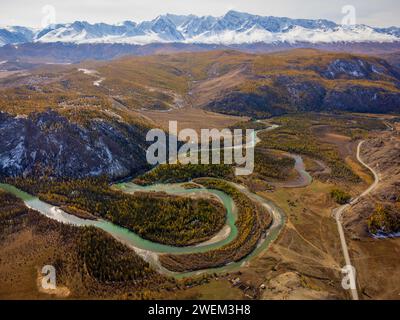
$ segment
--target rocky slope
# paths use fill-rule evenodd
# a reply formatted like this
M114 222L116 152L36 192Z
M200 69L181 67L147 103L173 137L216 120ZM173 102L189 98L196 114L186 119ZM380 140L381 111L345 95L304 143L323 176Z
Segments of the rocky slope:
M400 50L399 50L390 53L382 54L382 58L383 58L388 61L392 65L397 67L400 68Z
M400 131L390 131L368 141L364 144L361 157L373 168L379 173L381 181L378 186L371 195L360 200L349 212L344 215L345 227L357 237L369 237L373 231L374 235L383 236L393 233L400 232ZM373 227L369 222L374 215L376 215Z
M220 86L208 87L207 95L213 98L208 102L202 103L202 107L213 111L231 114L247 115L255 117L265 117L289 112L306 111L342 111L383 113L400 111L400 74L399 70L382 59L348 54L324 53L311 50L296 50L286 53L262 55L255 59L242 74L242 77L235 86L225 85L221 82ZM199 90L199 94L205 94L204 91Z
M64 117L53 111L48 111L41 113L33 113L26 117L17 117L4 113L0 113L0 138L3 142L0 146L0 175L9 176L49 175L59 177L70 177L77 178L104 175L114 179L128 176L147 168L146 155L145 128L116 122L106 122L101 119L93 119L86 126L71 122Z
M373 139L365 142L361 154L363 160L380 174L380 183L372 193L362 199L343 215L347 242L350 252L351 260L355 268L360 298L364 300L399 300L400 258L400 234L387 234L394 232L393 228L395 224L400 225L400 183L400 138L399 131L381 133ZM376 213L379 207L385 209L377 215L377 232L374 237L370 233L368 222ZM396 126L400 130L400 121Z

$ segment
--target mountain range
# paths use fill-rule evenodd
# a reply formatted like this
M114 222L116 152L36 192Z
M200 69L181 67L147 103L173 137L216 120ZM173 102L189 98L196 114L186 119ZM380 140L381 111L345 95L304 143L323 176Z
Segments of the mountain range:
M60 42L80 44L97 43L111 43L143 45L155 43L215 44L222 45L265 43L271 44L276 43L337 43L350 42L354 43L369 42L389 43L400 41L400 28L396 27L384 28L376 28L365 25L341 25L331 21L321 19L315 20L267 16L267 17L234 11L229 11L222 17L166 14L159 16L153 20L140 22L126 21L114 25L103 23L90 24L84 21L52 25L42 29L36 29L17 26L0 28L0 47L8 44L15 45L25 43L49 43Z

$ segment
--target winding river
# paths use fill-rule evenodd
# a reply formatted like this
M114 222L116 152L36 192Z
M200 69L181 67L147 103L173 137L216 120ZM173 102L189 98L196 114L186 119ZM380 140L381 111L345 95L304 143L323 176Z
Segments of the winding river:
M70 224L77 226L93 226L103 230L131 248L154 268L160 272L180 278L191 276L196 274L234 271L240 268L268 247L270 243L276 239L285 224L285 215L283 211L273 203L253 193L243 186L229 182L254 201L262 205L272 214L273 222L264 237L260 241L256 249L249 255L240 262L231 263L223 267L192 272L184 273L174 273L162 267L158 259L159 254L171 253L172 254L182 254L204 252L222 247L235 239L237 235L238 231L235 225L237 217L237 211L232 198L221 191L203 188L191 189L187 189L181 184L161 184L144 187L139 186L132 183L123 183L112 186L124 192L133 193L138 191L157 192L161 191L172 195L189 196L211 196L220 200L226 209L227 215L226 224L224 228L216 235L212 239L198 245L186 247L176 247L153 242L142 238L133 232L125 228L120 227L108 221L102 220L86 220L67 213L56 207L46 203L22 191L11 185L5 184L0 184L0 188L13 194L24 201L26 206L41 213L47 217L63 223ZM303 163L300 156L296 161L296 167L301 175L305 172ZM258 131L255 136L255 140L250 147L254 147L260 140L257 135ZM274 125L262 131L274 130L278 126Z

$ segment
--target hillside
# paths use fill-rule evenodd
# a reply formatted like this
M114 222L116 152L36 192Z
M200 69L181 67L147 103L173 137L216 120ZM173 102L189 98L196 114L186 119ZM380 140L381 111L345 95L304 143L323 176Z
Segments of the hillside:
M344 224L347 234L348 244L353 263L357 271L357 280L364 299L398 299L398 287L400 255L400 237L400 172L399 168L400 148L399 122L397 122L397 131L389 131L378 134L370 140L366 141L361 152L362 159L372 168L378 172L380 180L376 188L368 195L352 206L344 215Z
M31 114L27 117L14 117L5 113L0 113L0 139L7 142L0 144L0 174L7 176L40 176L47 175L59 177L71 177L80 178L90 176L99 176L104 175L114 179L125 177L149 168L145 156L146 145L145 138L146 128L140 125L131 125L114 121L105 122L102 118L93 119L85 125L72 122L52 110L40 113Z
M7 175L29 175L35 172L76 177L99 175L106 175L114 179L137 174L146 168L144 135L150 128L159 126L161 117L172 121L177 113L181 122L190 117L194 110L207 110L200 117L213 117L212 112L230 115L263 118L285 114L313 111L322 112L337 112L400 113L400 70L381 58L343 53L322 52L308 49L260 55L242 53L235 51L215 51L139 57L126 57L109 62L87 61L77 65L48 65L30 70L26 69L0 73L0 135L7 143L0 147L0 173Z
M226 80L227 73L219 75L220 86L213 85L219 80L213 79L214 84L201 91L207 85L207 81L198 87L200 96L205 90L211 98L206 102L199 99L201 106L209 110L232 114L246 115L260 118L275 115L293 112L312 111L336 111L373 112L382 113L399 111L400 104L399 85L400 74L397 69L381 59L357 55L338 53L324 53L312 50L297 50L289 52L255 56L251 62L239 72L240 76L231 74L234 85Z
M362 156L372 168L376 169L380 176L380 182L370 197L366 197L353 206L352 210L344 216L347 229L357 236L364 238L372 235L380 237L386 237L400 232L400 214L399 210L400 206L400 185L399 181L400 175L399 167L400 151L400 135L399 131L390 131L380 135L366 142Z
M21 104L26 107L29 95L29 104L36 100L35 109L42 105L57 104L66 108L76 105L98 106L110 108L117 102L119 109L126 107L130 110L167 110L189 106L199 107L214 111L231 114L263 117L290 112L305 111L395 112L399 110L400 70L383 59L361 55L325 52L308 49L300 49L291 51L260 55L249 54L232 51L215 51L139 57L126 57L109 62L85 62L75 66L50 66L19 74L0 80L0 86L7 89L0 92L0 105L8 111L14 105L20 110ZM7 99L7 104L3 103L6 95L12 97Z
M383 56L381 57L387 60L388 62L397 67L400 67L400 51L397 51L393 52L380 55Z

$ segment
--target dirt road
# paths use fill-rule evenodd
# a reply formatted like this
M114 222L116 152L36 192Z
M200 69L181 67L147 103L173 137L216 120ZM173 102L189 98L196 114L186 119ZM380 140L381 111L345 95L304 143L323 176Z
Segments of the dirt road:
M347 244L341 219L343 212L355 204L362 198L369 194L376 188L380 181L379 174L372 168L365 163L361 158L360 154L361 148L365 141L361 141L358 145L357 150L357 160L365 167L373 173L374 177L374 183L366 190L362 194L355 198L348 204L342 206L333 210L332 213L336 220L338 228L342 249L344 255L346 266L352 266ZM357 289L357 284L355 287L350 289L353 300L359 300ZM348 276L353 278L352 281L356 285L356 275L351 272Z

